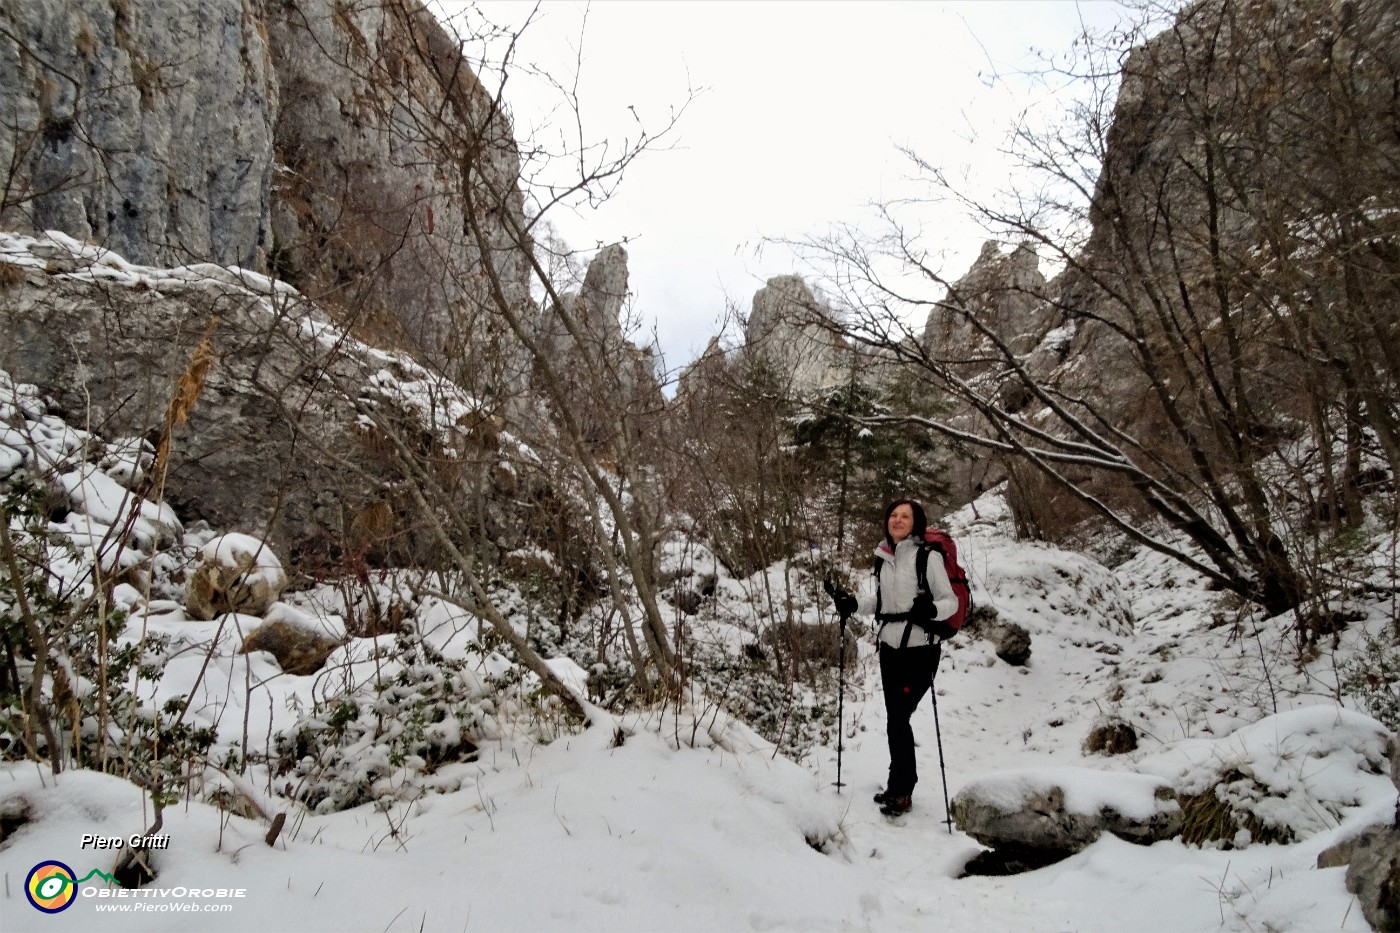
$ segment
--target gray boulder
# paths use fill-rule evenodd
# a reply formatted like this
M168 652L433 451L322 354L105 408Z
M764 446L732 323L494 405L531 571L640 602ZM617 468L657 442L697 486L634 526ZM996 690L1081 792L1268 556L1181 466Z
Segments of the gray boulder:
M687 615L692 616L698 613L703 603L703 597L697 592L691 589L679 589L673 594L672 601L678 610Z
M1106 833L1142 845L1174 837L1182 828L1182 813L1172 789L1161 779L1143 775L1066 768L1027 772L1003 772L973 783L960 790L951 803L952 816L958 828L984 845L1032 865L1043 865L1082 850Z
M1372 928L1383 933L1400 933L1400 798L1397 798L1395 820L1390 824L1375 824L1358 834L1333 845L1319 854L1316 866L1321 869L1347 866L1345 881L1348 891L1355 895L1365 918ZM1390 777L1400 791L1400 741L1392 738L1390 745Z
M1010 622L998 622L992 637L997 657L1009 665L1023 667L1028 663L1031 653L1031 640L1029 632L1023 626Z
M264 623L245 637L239 653L246 653L257 651L265 651L273 655L283 672L295 676L305 676L320 671L329 655L342 643L325 635L313 632L282 619L275 619Z
M1354 842L1346 875L1346 889L1356 896L1366 919L1376 931L1384 933L1398 933L1400 929L1400 826L1376 826L1362 833Z
M998 658L1013 666L1026 666L1031 654L1031 636L1026 628L1014 622L1002 619L997 609L987 605L979 604L973 607L964 629L971 635L985 639L991 643Z

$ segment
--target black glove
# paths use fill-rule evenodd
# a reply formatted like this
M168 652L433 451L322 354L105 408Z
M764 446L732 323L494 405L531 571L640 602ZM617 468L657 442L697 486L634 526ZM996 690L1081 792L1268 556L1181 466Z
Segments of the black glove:
M934 620L930 623L929 632L931 636L941 640L951 639L956 633L955 629L945 621L939 620Z
M920 623L932 638L947 640L957 633L947 622L936 618L937 611L930 593L920 592L915 598L912 609L913 618L927 620Z
M846 617L854 614L859 606L855 597L845 590L833 584L830 578L825 578L823 584L824 591L830 596L839 615Z

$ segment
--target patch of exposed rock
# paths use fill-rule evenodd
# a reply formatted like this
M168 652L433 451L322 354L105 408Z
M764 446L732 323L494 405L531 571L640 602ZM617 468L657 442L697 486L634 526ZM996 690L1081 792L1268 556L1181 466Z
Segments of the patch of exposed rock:
M563 306L540 316L537 336L554 365L555 374L588 442L604 444L618 428L615 403L621 403L632 412L655 411L665 406L655 372L655 359L651 348L639 348L629 340L623 326L629 279L628 254L622 244L611 244L601 249L589 264L580 290L562 295Z
M1112 718L1107 721L1098 723L1091 729L1085 740L1084 749L1086 753L1113 756L1127 753L1136 749L1138 745L1138 734L1130 722L1117 718Z
M1000 241L991 240L984 243L978 257L969 269L951 288L947 299L930 310L923 332L923 343L941 355L961 352L969 358L986 358L993 341L981 328L989 330L1015 353L1025 353L1039 345L1044 332L1056 322L1045 305L1046 279L1040 271L1038 257L1032 246L1021 244L1004 253ZM980 327L969 321L969 315L975 318Z
M831 314L801 278L794 275L772 277L754 296L745 329L744 353L752 359L766 361L789 393L798 395L844 383L847 375L832 335L825 325Z
M994 607L986 605L975 605L970 613L965 628L969 635L986 639L991 643L998 658L1011 666L1023 667L1028 663L1031 653L1031 637L1026 628L1016 623L1001 618L999 611Z

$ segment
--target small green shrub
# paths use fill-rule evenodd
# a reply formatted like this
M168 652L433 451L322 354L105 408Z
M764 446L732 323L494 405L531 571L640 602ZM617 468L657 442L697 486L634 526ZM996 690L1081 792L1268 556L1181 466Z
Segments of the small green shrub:
M1341 665L1341 686L1346 695L1352 697L1360 708L1394 731L1400 731L1400 644L1395 640L1367 635L1362 644L1362 650L1354 657Z

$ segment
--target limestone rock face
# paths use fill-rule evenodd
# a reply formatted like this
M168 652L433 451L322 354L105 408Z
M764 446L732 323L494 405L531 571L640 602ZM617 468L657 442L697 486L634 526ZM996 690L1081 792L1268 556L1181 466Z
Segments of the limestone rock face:
M482 265L490 263L510 301L527 305L526 266L516 241L524 239L518 152L507 120L465 64L457 44L417 0L250 2L241 0L76 0L6 4L0 12L0 87L18 131L0 134L0 165L16 165L0 202L0 228L29 232L58 229L149 266L210 262L276 274L370 330L428 358L472 365L468 334L481 335L490 302Z
M603 247L590 263L579 292L562 295L563 309L574 323L576 334L570 332L561 313L546 313L540 317L539 339L554 362L556 373L587 440L594 444L606 444L618 428L616 413L618 404L635 412L659 410L664 405L656 375L655 359L651 348L635 346L624 331L623 317L629 282L628 253L620 243ZM605 399L601 399L589 372L596 372L604 387Z
M949 301L930 310L923 336L924 345L942 354L961 352L970 357L986 355L987 339L967 320L967 315L953 309L953 305L974 313L979 322L990 328L1016 352L1022 353L1037 345L1052 320L1044 305L1046 279L1039 269L1038 257L1033 249L1025 244L1003 253L1000 242L993 240L984 243L978 258L950 290Z
M338 537L339 507L369 493L348 474L311 453L353 456L353 411L343 400L319 389L307 359L317 356L294 322L267 312L268 294L207 278L157 280L158 287L118 287L86 272L69 251L53 247L48 269L29 271L22 282L8 289L0 309L0 366L20 381L36 384L64 416L110 436L156 436L179 376L191 361L204 334L209 333L215 359L186 425L173 435L165 487L167 501L189 520L204 519L215 527L254 529L269 518L282 489L282 506L269 531L282 553L328 534ZM357 369L350 361L338 361L329 368L347 374ZM362 369L355 378L366 381L373 371ZM281 306L290 315L296 301Z
M1062 318L1046 305L1047 285L1034 248L1021 244L1006 251L1000 241L988 240L970 269L949 289L945 300L931 308L920 339L923 349L935 359L952 361L958 377L976 382L1001 366L991 362L1001 356L995 340L978 329L984 326L1017 357L1033 359L1038 370L1059 363L1058 357L1042 362L1039 349ZM949 464L948 478L955 495L969 499L1007 478L1001 458L979 456L952 460ZM1015 380L1005 381L999 402L1003 408L1014 411L1030 400L1017 394ZM968 408L955 414L952 420L962 428L985 429L984 418Z
M745 331L745 354L768 363L790 393L802 394L841 384L846 377L831 335L821 324L830 314L800 277L792 275L772 277L754 296Z
M399 475L383 451L382 435L361 410L368 407L423 443L470 445L483 454L489 448L490 422L476 417L471 400L406 357L369 348L350 337L296 291L260 276L210 265L171 270L139 266L59 236L39 240L0 236L1 252L29 263L12 272L0 306L0 366L18 382L34 384L53 402L54 412L107 438L157 438L179 380L206 338L213 359L185 424L172 431L165 481L166 501L187 520L260 534L295 566L309 569L336 561L350 548L369 552L376 542L396 540L395 482Z
M136 259L168 265L200 260L258 268L269 245L274 123L279 101L271 51L253 5L240 0L126 0L75 0L69 3L30 2L4 5L0 21L12 34L0 40L0 86L20 132L0 137L0 163L20 163L17 190L6 195L0 220L8 229L59 229Z
M485 268L490 265L509 302L523 309L529 302L519 159L511 125L462 58L458 44L417 0L300 0L296 3L266 4L264 22L279 96L274 135L275 167L271 228L278 250L277 263L296 286L318 302L333 301L364 326L386 334L421 357L476 370L483 344L501 332Z
M1400 931L1400 827L1380 825L1370 828L1357 838L1351 852L1346 878L1347 890L1356 895L1366 919L1376 931Z
M606 345L623 338L620 320L628 290L629 273L627 252L621 244L611 244L603 248L589 265L582 288L578 297L586 329Z
M1400 8L1387 0L1294 0L1242 5L1226 0L1201 0L1183 6L1171 28L1134 49L1126 60L1090 210L1092 231L1073 267L1053 283L1054 303L1066 312L1068 362L1050 378L1072 395L1086 395L1139 436L1161 435L1180 445L1150 393L1131 335L1128 309L1155 309L1139 316L1150 346L1170 336L1160 322L1189 317L1207 337L1217 328L1222 302L1245 313L1272 302L1327 305L1345 290L1378 288L1364 263L1348 266L1344 282L1327 229L1342 217L1366 213L1378 178L1392 179L1400 142L1395 135L1391 77L1400 66ZM1275 339L1255 340L1240 349L1239 388L1253 403L1286 417L1303 417L1297 400L1279 391L1273 377L1291 358L1272 350ZM1210 295L1213 264L1226 255L1235 271L1245 256L1268 257L1289 271L1266 274L1258 287L1234 285L1228 297ZM1284 245L1270 239L1280 227L1292 230ZM1269 315L1259 313L1248 327L1266 328ZM1343 151L1334 144L1340 134L1354 141Z
M620 352L626 343L620 318L628 291L629 272L627 251L621 244L612 244L603 248L589 264L580 291L563 295L565 310L574 322L588 351L600 359ZM560 314L548 314L541 317L541 338L551 349L552 356L568 358L579 353L579 340L571 333Z

